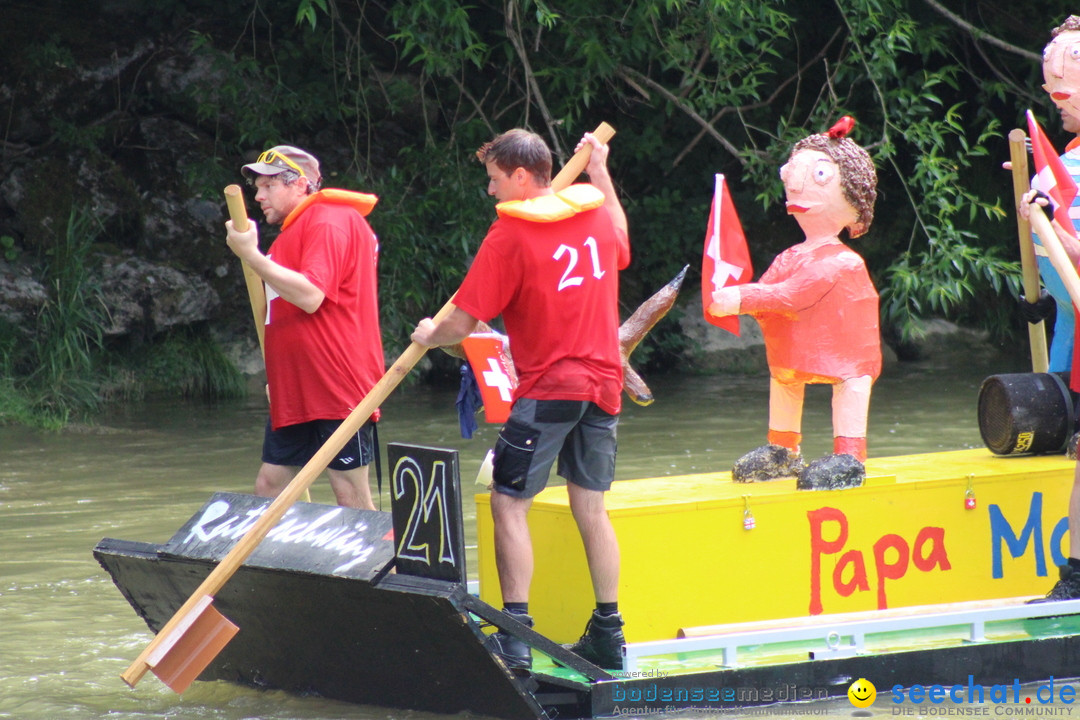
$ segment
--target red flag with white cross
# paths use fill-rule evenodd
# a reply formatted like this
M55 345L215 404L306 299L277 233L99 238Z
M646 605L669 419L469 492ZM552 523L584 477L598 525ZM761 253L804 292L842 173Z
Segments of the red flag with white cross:
M489 423L503 423L509 418L514 391L518 383L516 373L505 348L505 337L497 333L477 333L469 336L462 341L462 346L477 382L483 399L485 420Z
M752 267L746 239L723 175L716 174L713 200L710 212L702 261L702 296L704 317L710 323L727 330L735 335L739 335L739 316L716 317L709 314L708 309L712 302L712 293L724 287L750 282L752 275Z
M1062 228L1075 234L1073 222L1069 215L1069 211L1078 193L1077 184L1061 160L1057 152L1030 110L1027 114L1034 163L1039 183L1039 189L1050 197L1054 203L1054 217Z

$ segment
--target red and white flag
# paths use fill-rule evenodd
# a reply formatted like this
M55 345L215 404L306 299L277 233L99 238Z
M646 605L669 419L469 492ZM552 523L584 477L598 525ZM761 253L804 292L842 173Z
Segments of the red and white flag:
M504 343L505 337L497 333L478 333L466 337L462 342L462 346L475 377L483 399L485 420L489 423L503 423L509 418L514 391L518 384L516 373L512 363L506 353Z
M752 278L752 266L745 237L723 175L716 173L714 195L709 218L702 261L702 296L704 317L708 322L739 336L739 316L716 317L709 314L708 309L713 302L711 293L724 287L746 283Z
M1062 162L1059 155L1035 118L1032 112L1028 109L1027 117L1032 146L1034 163L1039 184L1039 189L1050 197L1055 205L1054 217L1062 228L1075 234L1073 223L1068 213L1078 192L1077 184Z

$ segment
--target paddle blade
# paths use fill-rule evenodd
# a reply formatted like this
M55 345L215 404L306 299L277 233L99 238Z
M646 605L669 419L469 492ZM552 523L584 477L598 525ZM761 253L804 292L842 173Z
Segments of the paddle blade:
M157 649L147 660L152 672L171 689L179 694L184 692L235 635L240 629L212 606L212 596L205 595L191 611L188 616Z

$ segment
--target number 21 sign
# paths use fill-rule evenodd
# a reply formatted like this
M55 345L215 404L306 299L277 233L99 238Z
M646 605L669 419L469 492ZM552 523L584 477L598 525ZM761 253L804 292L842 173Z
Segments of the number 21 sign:
M466 584L467 579L464 550L464 534L461 506L459 465L457 451L398 443L388 443L387 450L391 474L391 493L397 569L400 573Z

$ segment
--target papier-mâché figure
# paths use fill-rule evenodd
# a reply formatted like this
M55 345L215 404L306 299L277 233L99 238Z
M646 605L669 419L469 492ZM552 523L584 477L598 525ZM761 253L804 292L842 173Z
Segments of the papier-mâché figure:
M717 315L749 314L757 320L763 332L771 378L768 445L753 450L735 463L733 479L744 482L798 475L800 488L832 488L862 484L867 453L867 420L872 385L881 369L878 297L862 258L840 239L844 229L852 239L863 235L871 225L876 195L876 173L870 155L847 136L855 122L846 116L826 133L812 135L798 142L780 172L786 193L786 206L805 234L805 240L779 254L758 282L716 290L709 313ZM801 421L805 384L832 384L833 454L805 465L801 457Z

